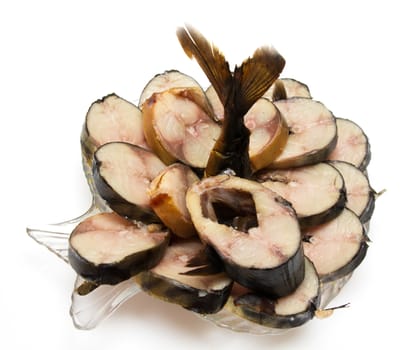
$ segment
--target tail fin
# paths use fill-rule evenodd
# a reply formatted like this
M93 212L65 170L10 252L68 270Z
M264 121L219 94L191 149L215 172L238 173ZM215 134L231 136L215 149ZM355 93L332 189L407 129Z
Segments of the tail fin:
M235 102L239 109L245 113L268 89L275 81L279 76L283 69L285 64L284 58L272 47L261 47L254 52L253 56L244 61L241 66L235 68L233 75L233 77L235 88Z
M241 66L236 66L233 75L230 71L229 65L224 56L218 48L207 40L204 36L190 25L186 25L185 28L178 28L177 33L178 38L187 56L191 58L194 57L214 87L224 107L226 105L228 98L232 99L235 105L239 107L238 110L245 113L267 90L279 76L283 69L285 64L284 58L272 47L261 47L254 52L253 56L244 61Z
M186 24L185 28L178 28L177 32L177 36L182 47L189 58L194 57L204 72L215 89L217 94L224 105L230 92L232 84L232 75L230 71L229 65L224 56L217 47L208 41L202 34L192 27Z
M250 133L244 124L244 116L251 107L268 89L278 77L285 65L285 60L278 52L271 47L262 47L256 50L251 58L244 61L241 66L236 66L232 74L224 56L217 47L212 44L191 26L177 29L177 36L185 52L190 58L194 57L212 84L224 108L224 118L221 133L214 146L209 156L205 171L206 176L216 175L228 169L233 171L237 176L249 178L251 174L251 168L248 150Z

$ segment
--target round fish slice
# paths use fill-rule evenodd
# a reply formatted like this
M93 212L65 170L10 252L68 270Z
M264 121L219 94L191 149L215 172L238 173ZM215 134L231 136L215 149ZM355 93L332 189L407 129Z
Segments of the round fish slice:
M291 203L296 212L301 227L304 228L314 226L329 221L338 215L344 208L346 201L346 192L342 175L336 168L325 162L286 170L266 170L257 176L264 186L274 191Z
M334 116L322 103L308 98L301 98L295 97L274 102L289 127L289 136L286 144L283 150L270 166L272 168L286 168L314 164L327 159L328 156L335 146L337 139L337 129Z
M220 268L212 263L207 256L205 250L205 246L197 239L175 241L168 247L164 256L158 265L148 271L144 271L136 277L137 282L140 284L141 288L151 295L159 298L165 301L177 304L192 311L203 314L209 314L217 312L223 307L230 293L232 281Z
M186 201L191 217L200 238L205 243L212 247L223 263L227 273L233 280L246 287L259 292L277 297L287 295L295 290L304 278L304 263L299 224L294 211L290 204L277 194L257 182L226 175L221 175L207 178L192 185L187 192Z
M368 246L367 242L368 240L362 224L357 215L348 209L344 209L342 213L336 218L329 222L303 231L304 239L303 245L305 254L313 263L319 275L322 282L326 282L342 278L355 270L365 257Z
M95 185L99 194L106 202L109 207L116 212L121 215L132 219L141 220L145 222L159 222L158 218L154 213L150 205L150 201L148 190L150 183L165 167L161 160L154 154L137 146L121 142L112 142L102 146L95 152L93 166L93 176Z
M348 119L336 118L336 121L338 133L338 137L336 145L328 157L329 160L337 160L349 162L361 170L365 170L370 161L371 156L369 140L361 128L354 122Z
M70 264L80 276L96 285L105 284L116 284L156 265L162 257L168 244L170 236L168 230L163 230L157 225L136 225L115 213L101 213L90 217L81 222L70 235L68 256Z

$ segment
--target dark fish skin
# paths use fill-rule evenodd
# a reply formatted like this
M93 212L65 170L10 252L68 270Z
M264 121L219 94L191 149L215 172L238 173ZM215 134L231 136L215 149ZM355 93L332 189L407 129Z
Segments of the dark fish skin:
M200 33L191 26L186 25L186 28L178 28L177 35L181 45L188 57L195 58L213 86L224 108L224 118L221 133L210 155L205 170L205 176L214 176L226 171L232 171L237 177L250 178L252 172L248 152L250 132L244 125L244 116L254 103L263 95L279 76L285 65L285 60L279 53L272 48L263 47L256 50L251 58L244 61L240 66L236 66L232 73L223 54Z
M298 287L304 278L304 257L302 245L301 243L295 254L284 263L274 268L268 269L258 269L241 266L225 259L223 259L225 270L230 277L241 285L270 297L280 297L288 295Z
M125 257L121 260L117 262L106 264L99 264L97 265L81 256L71 245L69 245L68 256L70 264L77 273L86 280L98 285L105 284L114 285L130 278L143 271L154 267L161 259L164 254L170 239L170 235L168 234L166 239L160 244L150 249L135 253Z
M358 168L362 171L365 171L370 162L372 154L371 151L369 141L367 144L365 157L361 163Z
M364 224L368 222L371 218L375 208L376 192L373 190L371 190L369 196L369 201L366 207L359 217L361 222Z
M232 283L231 283L221 290L213 290L204 292L192 287L178 282L174 280L157 274L151 271L145 271L136 276L136 280L144 291L165 301L177 304L189 310L202 314L211 314L220 311L226 302L230 294Z

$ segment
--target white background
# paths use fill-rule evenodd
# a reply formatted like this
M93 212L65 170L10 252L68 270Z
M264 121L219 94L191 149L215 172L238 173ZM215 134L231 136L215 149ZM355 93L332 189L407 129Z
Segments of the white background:
M404 1L333 2L257 1L114 1L110 2L50 1L3 1L0 6L0 25L1 201L2 235L0 306L0 349L16 349L24 346L33 349L212 349L331 349L387 347L391 349L407 348L407 282L408 278L407 179L408 64L407 13ZM178 307L140 295L125 304L93 331L81 331L74 328L68 313L72 286L75 276L71 268L25 235L25 227L33 223L53 223L76 217L88 208L90 197L81 166L79 136L86 111L93 101L112 92L136 103L145 84L155 74L174 68L193 76L207 88L207 81L195 62L185 56L175 36L175 29L185 22L191 23L217 44L232 63L239 63L261 45L273 44L287 60L282 76L295 78L308 84L314 98L323 102L337 116L354 120L366 131L372 145L372 160L368 168L372 185L377 190L388 189L377 201L370 234L372 241L366 259L333 304L351 303L350 308L338 311L329 319L312 321L301 328L280 336L256 336L235 333L215 326Z

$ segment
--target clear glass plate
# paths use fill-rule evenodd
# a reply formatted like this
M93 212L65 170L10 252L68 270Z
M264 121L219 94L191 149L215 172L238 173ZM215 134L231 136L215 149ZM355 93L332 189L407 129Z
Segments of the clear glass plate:
M77 275L71 297L70 315L76 328L86 330L92 329L114 312L119 306L142 291L133 278L113 286L109 285L102 285L84 295L78 294L78 288L84 285L85 280ZM64 222L27 228L27 234L38 243L44 246L68 264L68 239L74 228L82 221L88 217L101 212L112 211L99 195L94 185L91 166L83 154L82 159L83 168L92 196L92 203L89 209L81 216ZM269 328L255 323L238 316L225 308L215 314L204 315L196 314L200 317L211 322L216 325L234 331L262 335L271 335L282 334L289 330ZM353 273L351 273L337 280L321 284L321 296L319 309L324 309L348 281Z
M113 286L109 285L103 285L84 295L78 294L78 288L83 285L85 281L78 275L75 281L71 298L72 302L70 312L74 325L79 329L89 330L95 327L103 320L113 313L118 307L132 297L136 296L141 290L133 278ZM44 246L68 264L68 241L70 234L77 224L86 218L97 213L107 210L102 201L94 196L90 209L82 215L74 219L61 223L27 228L27 234L38 243ZM243 332L262 335L263 334L273 335L285 333L287 330L269 328L246 320L237 316L226 309L222 309L220 312L210 315L198 315L218 326L239 332ZM321 285L321 302L318 308L325 308L331 300L335 297L352 275L350 274L340 279Z

